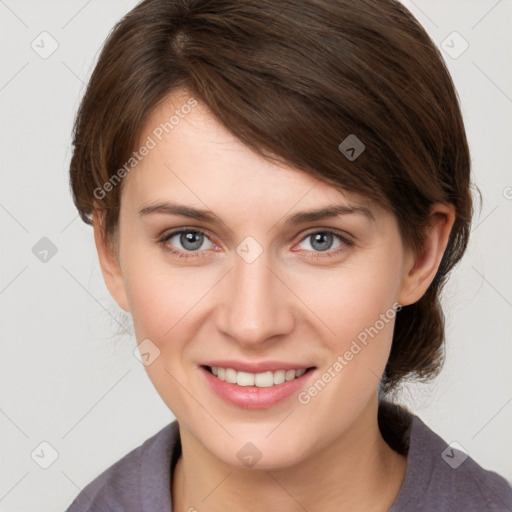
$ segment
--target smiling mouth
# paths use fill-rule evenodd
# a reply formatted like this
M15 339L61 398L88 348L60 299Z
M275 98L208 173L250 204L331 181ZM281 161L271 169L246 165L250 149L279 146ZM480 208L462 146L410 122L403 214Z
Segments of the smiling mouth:
M258 373L253 373L241 371L237 371L232 368L226 368L211 366L202 366L209 372L220 380L243 387L251 386L263 388L277 386L285 382L300 378L307 373L316 367L296 369L269 371Z

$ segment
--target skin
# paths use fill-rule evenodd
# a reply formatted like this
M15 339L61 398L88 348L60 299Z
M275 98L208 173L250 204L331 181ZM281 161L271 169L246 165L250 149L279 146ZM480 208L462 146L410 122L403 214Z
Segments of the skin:
M422 297L434 277L446 247L455 216L452 205L436 204L431 209L431 228L420 251L413 253L403 245L394 215L359 195L342 191L302 171L266 161L243 145L217 122L200 102L137 166L123 181L118 231L113 245L106 242L99 215L94 214L95 239L105 283L120 307L131 313L138 343L149 338L161 353L146 369L154 387L179 421L182 451L171 483L173 510L247 511L387 511L395 499L404 479L407 459L391 449L380 435L377 422L378 384L390 353L394 318L305 406L294 395L273 407L255 410L240 408L223 401L200 378L198 365L209 359L274 360L300 362L317 368L317 376L331 366L365 328L372 326L395 303L407 306ZM316 209L331 204L371 207L374 221L358 212L292 226L284 224L287 218L300 211ZM217 225L164 213L139 214L141 209L167 200L214 212L223 222ZM153 111L141 133L141 145L154 129L190 98L186 91L175 92ZM161 236L184 227L206 230L201 247L194 252L181 244L179 235L160 243ZM235 250L248 235L254 238L264 251L254 262L248 264ZM331 229L353 242L349 245L335 236L325 252L317 249L310 235ZM263 454L254 466L246 468L236 453L249 441ZM171 253L169 248L198 257L185 259Z

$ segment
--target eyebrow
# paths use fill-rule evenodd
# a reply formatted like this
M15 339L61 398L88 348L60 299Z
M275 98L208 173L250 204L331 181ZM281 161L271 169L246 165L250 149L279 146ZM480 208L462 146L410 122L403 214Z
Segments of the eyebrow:
M285 221L285 225L294 225L321 220L325 218L336 217L342 215L359 214L367 217L370 221L375 222L375 217L372 211L368 208L363 206L347 205L327 205L329 206L314 210L300 212L293 215ZM144 216L156 213L181 216L212 224L224 224L219 217L209 210L204 210L176 203L163 202L145 207L139 211L139 215Z

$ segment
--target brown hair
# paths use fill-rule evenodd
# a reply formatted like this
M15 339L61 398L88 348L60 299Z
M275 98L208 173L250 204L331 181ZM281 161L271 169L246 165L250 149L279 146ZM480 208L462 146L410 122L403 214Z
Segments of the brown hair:
M382 391L390 392L403 377L429 378L437 373L443 360L444 320L438 297L449 272L462 256L468 241L472 211L470 188L470 156L457 94L440 52L419 23L403 5L394 0L172 0L145 0L128 13L114 28L105 43L79 109L74 128L74 150L69 171L74 200L83 221L90 223L93 209L101 211L106 238L116 231L122 183L99 199L97 193L130 158L145 120L158 103L177 88L185 88L206 106L232 134L263 157L297 167L339 188L360 193L395 213L405 245L414 248L420 247L432 203L445 202L455 205L456 218L442 262L433 283L417 303L403 307L397 315L391 352L382 381ZM337 147L351 133L364 143L365 151L351 162Z

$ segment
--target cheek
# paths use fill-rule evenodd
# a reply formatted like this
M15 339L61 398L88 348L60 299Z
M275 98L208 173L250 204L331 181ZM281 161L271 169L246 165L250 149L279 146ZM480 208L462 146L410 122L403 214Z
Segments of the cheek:
M190 349L194 344L189 341L201 338L199 331L205 324L209 310L206 306L211 298L209 294L215 287L219 279L219 271L188 267L172 264L166 260L166 255L154 249L150 250L138 247L134 245L133 250L127 251L123 267L125 286L137 340L140 344L143 339L150 339L158 348L163 356L160 362L166 361L166 365L179 372L179 367L184 365Z
M393 305L398 294L400 269L399 265L389 259L369 259L353 265L341 266L337 269L332 269L323 273L316 272L307 278L295 276L297 295L306 298L305 303L315 315L325 326L328 339L332 340L332 348L338 351L342 350L362 333L361 338L364 338L364 332L377 324L380 337L391 340L393 324L394 312ZM380 316L388 314L383 325Z
M162 271L161 265L152 265L145 261L139 266L136 272L131 272L127 284L127 293L137 337L151 338L156 344L161 344L163 339L180 339L176 335L187 322L187 316L205 293L204 286L199 287L197 278L189 271L178 270L169 268Z
M391 258L378 258L345 267L315 280L315 284L303 282L302 294L309 288L308 305L328 328L321 329L328 334L321 339L322 350L319 343L319 352L329 354L323 361L317 379L299 395L298 402L307 410L316 412L305 416L303 429L319 429L318 422L327 417L332 419L331 434L335 434L336 429L348 427L349 419L357 417L362 408L375 393L389 356L397 307L395 300L399 286L400 265Z
M319 377L323 382L317 382L301 396L301 404L310 403L318 412L320 417L331 414L339 422L358 413L358 407L367 402L376 389L387 362L391 346L397 305L395 301L398 294L401 270L400 261L392 252L381 251L351 264L323 274L317 273L314 280L302 279L299 294L306 297L308 306L321 321L318 325L325 334L319 345L319 353L328 353L327 357L322 359L322 366ZM332 412L332 403L340 404L336 412Z
M199 286L202 280L190 270L173 268L147 255L134 253L126 263L125 284L137 341L139 344L148 338L151 342L149 352L154 359L144 367L155 388L169 408L177 417L187 417L187 411L190 406L187 396L183 391L183 383L188 382L190 367L187 357L190 339L199 338L197 331L201 328L201 323L194 314L198 312L199 302L206 292L205 286ZM140 345L147 351L147 341L145 345Z

